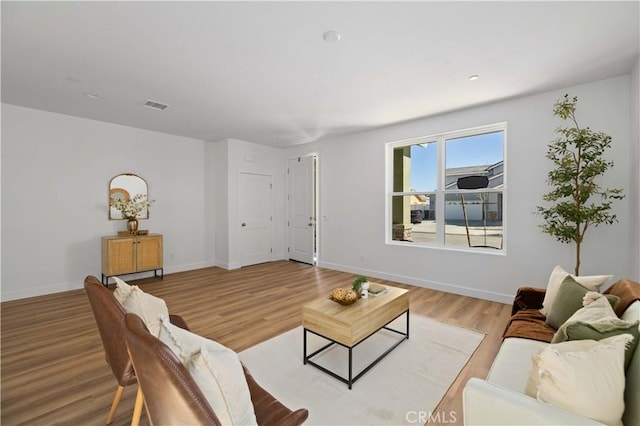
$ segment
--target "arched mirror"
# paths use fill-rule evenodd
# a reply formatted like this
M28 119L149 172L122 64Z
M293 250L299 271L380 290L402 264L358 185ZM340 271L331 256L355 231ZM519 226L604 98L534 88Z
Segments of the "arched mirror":
M109 186L109 220L120 220L125 219L122 214L121 211L111 206L113 200L121 200L126 201L132 199L137 195L142 195L148 200L148 186L146 181L139 176L130 173L126 173L115 176L111 180ZM149 215L148 207L146 207L140 211L136 217L139 219L147 219Z

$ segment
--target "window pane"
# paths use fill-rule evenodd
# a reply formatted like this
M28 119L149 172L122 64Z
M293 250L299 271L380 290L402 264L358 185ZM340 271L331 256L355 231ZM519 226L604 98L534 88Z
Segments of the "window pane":
M490 247L502 249L503 224L502 220L503 204L502 192L480 193L476 192L459 192L455 193L448 193L445 197L445 245L459 247Z
M392 196L392 240L399 241L405 241L421 243L435 243L436 239L435 220L435 194L424 195L419 194L408 196Z
M484 248L477 251L485 251L489 246L502 251L503 245L503 229L504 153L506 142L506 122L471 129L417 138L402 147L398 141L387 144L387 158L392 168L388 184L391 189L388 200L392 228L387 238L397 242L401 241L412 244L465 249L471 247Z
M437 144L434 142L429 142L400 147L394 149L394 173L393 192L427 192L434 191L437 186Z
M445 151L445 190L457 189L458 179L473 176L485 176L489 179L486 187L493 188L503 188L503 149L504 131L495 132L446 140Z

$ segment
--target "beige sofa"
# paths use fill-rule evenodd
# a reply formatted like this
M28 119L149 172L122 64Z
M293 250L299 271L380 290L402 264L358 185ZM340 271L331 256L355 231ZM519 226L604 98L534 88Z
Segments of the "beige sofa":
M525 389L532 365L532 356L546 347L553 336L554 330L544 323L544 317L540 318L539 310L544 296L544 290L523 287L514 300L513 316L505 332L505 338L486 379L473 378L469 380L463 391L463 409L464 425L577 425L602 424L594 420L538 400L525 394ZM640 349L636 349L626 372L625 395L625 410L622 419L624 425L640 425ZM620 280L605 292L612 294L621 293L624 298L621 310L616 309L616 313L621 319L633 322L640 319L640 284L629 280Z

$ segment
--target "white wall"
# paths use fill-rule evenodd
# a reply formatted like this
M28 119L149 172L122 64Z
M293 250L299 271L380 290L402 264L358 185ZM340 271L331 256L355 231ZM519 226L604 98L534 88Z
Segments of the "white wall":
M138 174L147 179L153 204L150 219L141 223L141 228L165 234L165 261L166 273L215 265L233 269L241 264L238 240L237 179L241 172L272 174L274 186L274 260L286 258L286 160L315 152L319 158L319 259L322 266L510 303L516 288L522 285L544 286L555 263L573 269L573 248L539 231L540 219L532 213L548 188L544 180L551 165L544 155L560 121L551 114L554 101L566 93L579 96L578 115L580 123L613 136L613 148L607 153L616 166L602 182L603 186L624 188L628 198L614 205L620 223L589 230L584 246L582 275L606 273L640 279L637 259L640 252L639 218L640 156L638 145L638 67L630 75L437 116L367 132L326 138L318 142L281 150L232 139L213 143L3 104L2 108L1 299L8 300L80 288L86 274L100 275L100 238L126 228L124 222L107 220L108 180L124 171ZM508 121L507 179L507 231L505 256L385 245L384 147L386 142L487 124Z
M542 203L542 194L550 189L546 184L546 175L552 164L545 156L547 144L556 137L554 131L562 122L552 114L553 103L566 93L579 97L577 116L580 124L608 133L613 139L612 148L607 155L616 165L601 182L603 187L620 187L629 192L630 168L638 169L637 156L630 159L630 75L594 83L487 105L362 133L330 137L313 144L290 148L283 153L285 159L317 151L319 158L320 202L320 266L394 280L446 291L510 303L517 288L522 285L545 286L552 268L559 263L572 272L574 265L574 246L560 243L539 230L540 218L532 214L536 205ZM507 204L506 255L470 253L463 251L385 245L385 143L398 140L478 126L503 121L508 122L507 175ZM637 224L638 218L630 215L629 200L637 197L628 197L613 207L619 218L619 224L590 229L583 245L581 275L613 274L615 279L634 275L627 249L632 246L628 230Z
M629 252L630 253L631 265L630 277L636 281L640 282L640 56L636 62L631 75L631 143L630 158L635 160L635 164L631 167L630 182L630 214L635 220L630 232L631 236L631 246Z
M150 198L157 201L150 207L150 218L140 222L140 228L164 235L165 273L210 266L213 262L212 248L206 248L205 221L205 173L204 142L192 139L10 105L2 104L2 301L80 288L86 275L101 275L101 237L126 229L125 221L109 221L107 214L109 180L114 176L124 172L136 173L148 181Z
M208 175L209 180L208 186L212 188L211 193L206 195L206 198L213 194L215 198L214 204L215 208L214 216L207 219L212 222L215 258L215 265L228 269L229 253L229 229L228 224L229 220L228 213L229 196L228 177L228 144L225 142L205 143L206 163L208 169L214 171Z
M285 193L284 168L280 159L281 151L273 148L245 141L234 139L227 139L213 143L207 149L212 151L211 159L216 170L216 178L218 190L222 196L217 197L216 210L221 213L215 227L216 249L216 264L227 269L233 269L241 267L240 225L242 221L238 206L239 177L241 173L250 173L268 175L272 176L273 211L273 251L272 260L285 259Z

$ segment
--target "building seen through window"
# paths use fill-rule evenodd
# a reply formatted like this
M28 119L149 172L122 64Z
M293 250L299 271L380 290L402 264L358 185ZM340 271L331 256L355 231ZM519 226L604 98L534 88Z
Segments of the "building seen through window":
M506 124L499 124L485 127L389 144L388 148L389 164L392 169L390 186L390 241L435 246L502 250L504 233L504 202L505 168L504 155Z

